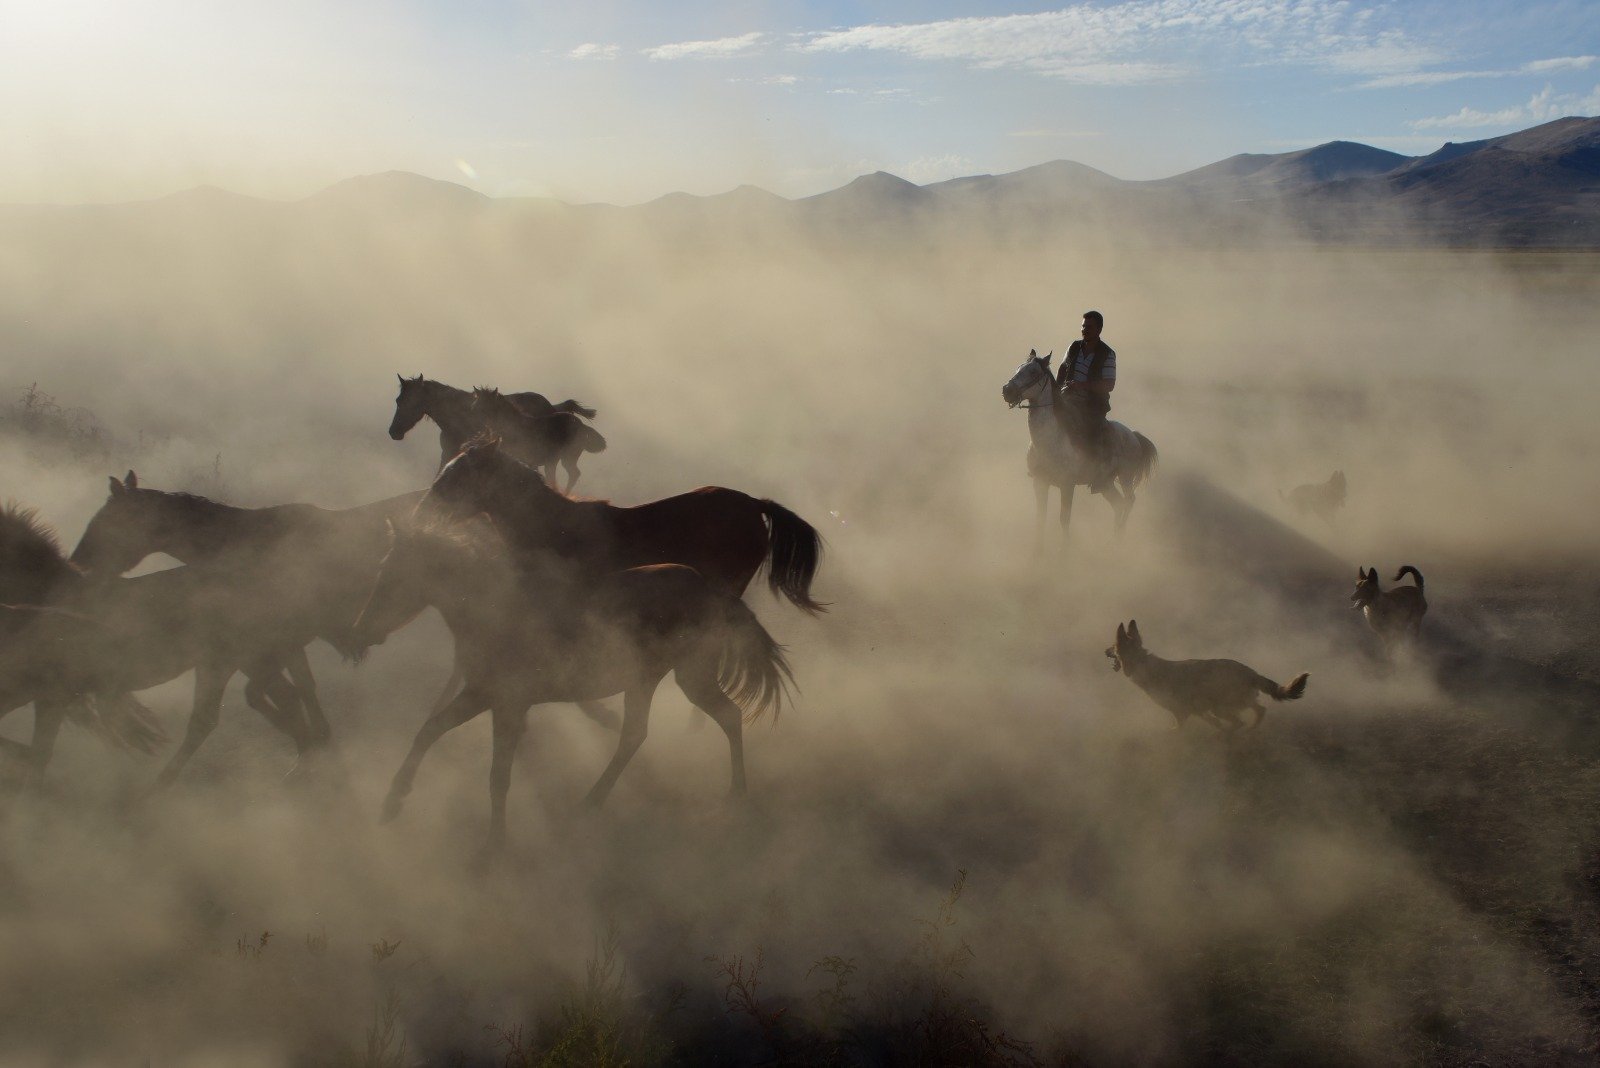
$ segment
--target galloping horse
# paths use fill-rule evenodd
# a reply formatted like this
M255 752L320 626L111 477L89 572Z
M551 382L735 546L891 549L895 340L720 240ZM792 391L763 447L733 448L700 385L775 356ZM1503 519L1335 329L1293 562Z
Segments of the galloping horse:
M518 574L503 555L484 552L460 535L397 532L356 630L374 643L430 604L440 611L453 635L467 686L451 703L424 723L393 781L382 810L385 822L398 816L424 754L443 734L487 709L492 712L491 819L485 855L498 853L505 841L505 806L514 754L531 706L548 702L586 701L624 693L624 722L614 756L587 796L588 804L599 807L646 736L652 695L669 670L686 696L721 727L729 740L733 793L745 792L741 712L753 720L769 707L780 708L790 674L781 650L738 596L717 588L693 569L675 564L640 567L578 582L554 569L537 582Z
M317 636L346 656L350 655L349 629L365 600L369 582L387 546L386 523L409 515L424 494L415 492L348 509L331 510L308 504L290 504L261 508L239 508L189 493L161 491L139 486L135 472L129 470L124 480L110 477L110 495L88 525L69 559L91 577L122 575L153 553L162 552L184 563L250 567L269 563L297 588L318 620ZM285 664L308 718L310 742L318 744L328 741L332 733L316 692L316 683L302 646L287 652Z
M1036 540L1041 540L1050 486L1059 487L1061 501L1060 524L1064 534L1069 524L1075 485L1088 485L1096 471L1096 465L1074 441L1087 416L1076 399L1056 392L1050 365L1051 355L1040 357L1034 349L1002 388L1002 397L1011 408L1026 404L1031 444L1028 456L1028 473L1033 480L1037 505ZM1116 532L1123 531L1134 501L1134 490L1150 476L1159 455L1150 439L1118 422L1108 422L1108 436L1114 482L1103 491L1114 512ZM1054 408L1062 404L1065 420L1059 418Z
M652 564L679 563L693 568L715 587L739 597L763 565L767 565L769 588L809 614L826 610L808 591L821 560L821 538L812 526L780 504L722 487L707 487L637 506L620 507L603 500L575 500L548 486L540 474L503 452L494 439L471 442L441 470L418 508L419 515L438 505L453 517L485 512L523 563L541 567L553 560L593 575Z
M585 452L597 453L605 450L607 443L602 435L576 415L569 412L556 412L540 416L529 416L511 400L496 389L478 388L473 391L473 411L487 432L500 438L503 448L531 467L543 468L546 480L553 485L557 463L567 471L567 480L563 492L570 494L579 476L578 459Z
M91 582L61 555L47 529L37 528L42 539L29 549L49 591L47 608L26 622L9 621L11 631L0 650L0 716L32 701L36 707L32 758L37 773L48 761L60 724L74 704L91 697L102 710L132 711L127 695L166 682L193 668L195 672L194 700L185 738L159 776L157 786L169 785L217 722L225 685L236 671L247 674L246 696L252 706L305 752L310 745L298 699L278 668L290 650L301 647L316 635L316 622L281 574L266 568L244 569L186 566L132 578L107 577Z
M388 431L392 440L401 440L425 416L431 418L440 429L440 468L468 441L484 429L480 415L473 412L473 397L471 393L438 381L428 380L419 374L414 378L399 376L400 390L395 402L395 413ZM536 392L520 392L506 395L506 399L527 415L540 416L562 412L593 419L598 412L571 399L555 404Z

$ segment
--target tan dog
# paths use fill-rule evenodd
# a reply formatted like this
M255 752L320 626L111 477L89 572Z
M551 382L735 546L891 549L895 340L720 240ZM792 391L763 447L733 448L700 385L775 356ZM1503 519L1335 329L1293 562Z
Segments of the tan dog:
M1376 569L1358 569L1358 580L1351 595L1352 607L1361 610L1368 623L1386 644L1391 645L1407 636L1414 638L1418 636L1422 619L1427 610L1422 573L1412 565L1404 565L1396 572L1395 581L1399 581L1409 571L1415 578L1415 586L1400 586L1388 591L1381 590Z
M1334 514L1344 504L1346 495L1346 479L1342 470L1336 470L1325 483L1298 485L1285 496L1279 495L1300 514L1311 513L1328 523L1333 522Z
M1258 728L1266 712L1258 695L1264 694L1276 701L1299 699L1304 693L1309 673L1301 673L1283 687L1238 661L1223 659L1168 661L1146 651L1135 620L1125 627L1119 624L1114 646L1105 650L1115 669L1122 672L1158 704L1173 714L1180 730L1189 716L1198 716L1221 728L1238 729L1241 725L1240 713L1247 708L1256 714L1251 726Z

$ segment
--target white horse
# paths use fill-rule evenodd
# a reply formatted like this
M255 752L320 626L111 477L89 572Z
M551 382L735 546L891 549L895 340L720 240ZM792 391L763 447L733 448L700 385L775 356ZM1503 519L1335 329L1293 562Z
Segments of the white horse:
M1089 415L1078 395L1056 392L1049 354L1040 358L1033 349L1002 389L1002 397L1010 407L1027 406L1031 446L1028 455L1028 472L1034 483L1037 506L1036 537L1041 543L1050 486L1059 488L1061 501L1060 524L1064 534L1069 524L1075 485L1090 485L1100 466L1075 445L1073 439ZM1114 511L1116 532L1122 532L1135 498L1134 489L1151 475L1158 453L1150 439L1118 422L1108 421L1109 460L1112 480L1103 492ZM1055 406L1064 406L1058 414Z

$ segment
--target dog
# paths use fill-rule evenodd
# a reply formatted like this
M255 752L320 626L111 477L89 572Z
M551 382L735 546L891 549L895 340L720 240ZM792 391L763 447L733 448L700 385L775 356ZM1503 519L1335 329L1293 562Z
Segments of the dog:
M1331 524L1336 511L1344 505L1346 494L1346 479L1343 470L1336 470L1327 481L1317 484L1307 484L1294 487L1286 496L1280 492L1280 496L1299 514L1310 513Z
M1369 625L1389 646L1408 636L1414 639L1419 635L1421 621L1427 609L1423 577L1418 568L1405 564L1397 571L1394 581L1399 581L1408 571L1415 577L1415 585L1399 586L1386 592L1381 589L1376 569L1358 569L1358 580L1351 595L1352 607L1361 610Z
M1136 621L1130 621L1125 627L1119 623L1114 646L1105 650L1114 670L1122 672L1159 705L1176 716L1176 729L1181 729L1188 718L1195 715L1231 732L1242 726L1240 715L1247 708L1255 713L1251 728L1259 727L1266 712L1259 695L1264 694L1276 701L1295 700L1304 695L1309 673L1303 672L1283 686L1237 661L1225 659L1169 661L1146 651Z

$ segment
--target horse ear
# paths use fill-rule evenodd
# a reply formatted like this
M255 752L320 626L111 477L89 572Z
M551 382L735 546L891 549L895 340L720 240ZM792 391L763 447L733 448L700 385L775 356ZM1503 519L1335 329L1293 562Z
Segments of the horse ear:
M403 387L406 381L403 375L397 373L397 379Z
M124 491L124 484L115 476L109 476L109 491L111 497L121 496Z
M1036 349L1030 348L1029 358L1036 358L1037 354Z
M138 488L138 482L136 474L131 468L126 474L124 481L125 487L130 490Z
M1049 351L1044 358L1044 363L1047 367L1050 364L1053 356L1053 350Z
M1128 631L1128 637L1137 644L1142 644L1142 639L1137 624L1136 620L1130 620Z
M1117 638L1120 643L1127 638L1127 631L1125 625L1119 622L1117 633Z

